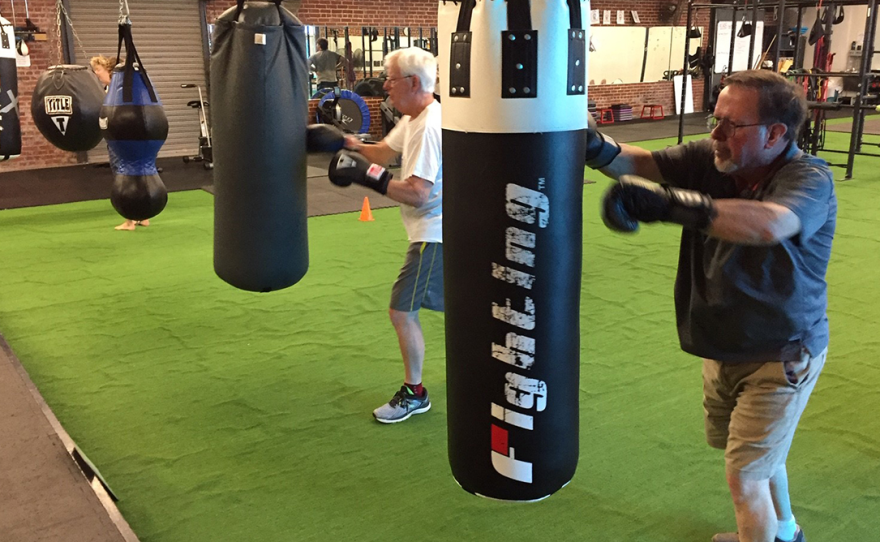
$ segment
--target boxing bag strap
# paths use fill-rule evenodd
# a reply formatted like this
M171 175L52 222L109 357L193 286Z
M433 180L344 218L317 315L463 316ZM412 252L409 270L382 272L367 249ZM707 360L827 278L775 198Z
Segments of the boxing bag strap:
M117 59L120 58L123 42L125 43L126 57L124 68L123 83L123 103L127 104L133 102L133 82L135 70L134 64L136 60L141 77L152 102L157 103L158 99L147 73L134 45L133 40L130 23L119 24L119 37L117 53Z
M476 0L463 0L459 10L459 16L456 30L453 34L451 43L449 84L450 88L449 93L450 97L470 97L470 64L472 35L470 28L472 12L476 4Z
M568 50L568 74L566 91L568 95L583 95L586 91L586 61L585 57L587 34L583 29L580 0L568 0L570 23Z
M508 30L502 32L502 98L537 98L537 82L538 36L537 31L532 29L529 0L507 0Z

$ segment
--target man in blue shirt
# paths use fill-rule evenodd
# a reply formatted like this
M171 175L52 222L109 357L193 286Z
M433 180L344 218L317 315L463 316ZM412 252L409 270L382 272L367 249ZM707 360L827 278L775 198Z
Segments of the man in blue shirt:
M828 341L826 274L835 227L837 206L831 171L824 161L801 151L795 141L808 112L802 90L772 71L742 71L727 78L713 114L711 138L654 152L616 143L592 129L588 135L587 164L618 180L604 197L602 215L607 227L621 232L636 232L640 222L666 221L683 225L674 300L681 349L703 358L704 409L707 440L711 446L725 450L726 475L735 510L738 533L717 534L712 542L803 542L805 536L792 515L785 462L797 424L826 360Z

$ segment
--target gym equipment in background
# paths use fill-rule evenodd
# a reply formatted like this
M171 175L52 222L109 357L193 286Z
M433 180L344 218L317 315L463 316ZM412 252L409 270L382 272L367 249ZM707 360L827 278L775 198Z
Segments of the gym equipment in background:
M365 78L356 84L353 89L355 93L362 97L384 97L387 95L384 90L384 78Z
M73 152L84 152L94 148L102 139L99 118L105 94L98 79L89 67L76 65L56 65L48 68L37 81L32 95L31 106L31 113L34 123L42 135L55 146L63 150Z
M181 88L197 88L199 99L187 102L187 106L197 109L200 123L199 148L199 154L194 156L183 156L183 163L196 162L203 162L204 169L213 169L213 157L210 128L207 115L204 108L209 107L209 103L204 100L200 86L195 84L181 84Z
M449 462L455 479L465 491L500 500L529 501L546 498L572 480L578 461L578 405L580 353L579 307L582 252L582 202L584 157L589 113L586 91L587 0L512 0L497 2L464 1L439 5L440 66L444 161L443 229Z
M0 161L17 158L21 153L21 131L18 106L18 84L16 60L16 42L12 24L4 18L0 17Z
M382 114L383 128L383 137L387 135L397 124L402 117L401 112L394 107L389 97L387 98L380 104L380 110Z
M304 25L279 2L249 2L245 8L246 0L237 0L236 4L221 14L216 23L211 61L211 112L214 155L214 268L217 275L231 285L244 290L264 292L282 289L297 283L308 271L306 128L308 113L308 73Z
M120 19L117 59L124 43L126 52L125 63L114 68L106 97L100 111L99 123L108 147L111 168L114 174L114 179L110 199L113 206L122 217L131 220L145 220L160 214L167 202L167 191L158 173L155 162L158 152L168 135L168 122L162 106L133 42L131 23L126 12Z
M351 91L337 88L323 95L319 103L316 112L317 122L331 124L346 132L355 134L368 132L370 125L370 115L368 106L361 96Z

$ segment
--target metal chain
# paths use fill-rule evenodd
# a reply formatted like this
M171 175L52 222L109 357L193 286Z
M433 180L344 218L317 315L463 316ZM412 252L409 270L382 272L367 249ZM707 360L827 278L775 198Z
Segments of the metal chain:
M62 39L61 28L61 14L62 0L56 0L56 30L57 44L55 61L54 65L61 65L63 62Z
M120 0L119 9L119 17L118 24L122 25L125 24L131 25L129 8L127 0Z
M86 50L82 42L79 37L73 24L68 13L64 7L62 0L58 0L59 12L63 14L67 23L73 34L75 40L77 44L84 54L86 59L91 58L91 56ZM58 31L60 37L60 23L61 21L59 13L58 22Z

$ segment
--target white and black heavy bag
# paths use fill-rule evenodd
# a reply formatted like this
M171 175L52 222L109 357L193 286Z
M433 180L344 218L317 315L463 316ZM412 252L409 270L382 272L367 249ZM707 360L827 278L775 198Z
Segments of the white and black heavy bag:
M442 103L444 203L443 231L445 287L449 458L455 480L469 492L496 499L524 501L543 499L567 484L575 473L578 457L579 306L582 250L582 201L585 136L588 120L586 63L589 3L585 0L468 0L439 3L440 90Z

